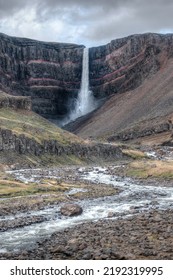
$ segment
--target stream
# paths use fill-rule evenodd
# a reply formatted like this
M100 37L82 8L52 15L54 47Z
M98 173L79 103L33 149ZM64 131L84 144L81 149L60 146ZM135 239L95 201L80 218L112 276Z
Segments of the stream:
M45 207L44 209L37 211L32 211L9 216L0 217L0 221L2 221L10 219L30 217L36 215L44 216L47 219L42 222L31 224L31 225L8 230L0 233L0 253L4 253L10 251L19 251L25 248L32 248L37 244L35 243L48 237L53 233L85 222L94 221L101 219L106 219L112 212L113 214L112 220L119 217L124 218L130 215L136 215L136 214L154 209L166 210L167 209L173 209L173 188L161 186L143 185L136 182L129 178L123 178L110 174L110 167L108 168L99 167L87 168L82 167L75 170L77 176L81 179L91 181L98 184L102 183L103 184L111 185L119 189L121 193L111 196L103 197L95 199L89 199L78 201L76 202L83 208L83 212L80 216L72 217L65 217L60 214L60 208L62 204L57 206ZM39 176L39 169L31 170L21 170L11 171L16 178L24 182L31 182L38 181L43 175ZM53 178L60 178L60 170L46 170L44 177ZM82 191L82 189L77 190L75 188L70 191L73 192ZM112 166L113 170L117 166Z

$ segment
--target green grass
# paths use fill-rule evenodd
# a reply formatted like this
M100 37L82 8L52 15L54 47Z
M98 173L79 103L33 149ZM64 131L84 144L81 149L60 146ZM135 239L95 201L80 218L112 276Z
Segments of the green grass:
M24 196L40 194L52 194L50 193L60 194L70 189L71 185L66 184L62 182L63 183L60 183L54 180L42 180L42 182L38 183L31 183L27 184L13 180L14 179L8 180L0 179L0 197L9 197Z

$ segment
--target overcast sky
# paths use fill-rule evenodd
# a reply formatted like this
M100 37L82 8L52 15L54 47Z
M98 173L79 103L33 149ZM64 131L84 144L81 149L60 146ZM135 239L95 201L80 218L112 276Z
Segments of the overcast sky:
M89 47L105 44L114 39L126 36L132 34L148 32L168 33L173 32L173 0L86 0L4 0L0 0L0 32L15 36L24 37L47 41L75 43L83 44Z

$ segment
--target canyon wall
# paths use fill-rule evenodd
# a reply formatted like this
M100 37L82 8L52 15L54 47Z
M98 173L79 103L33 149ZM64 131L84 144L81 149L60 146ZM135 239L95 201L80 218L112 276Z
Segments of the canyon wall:
M32 110L48 118L60 118L69 112L80 88L82 69L82 58L84 46L80 45L60 43L47 43L29 39L12 37L0 33L0 89L7 93L15 95L30 96L32 101ZM97 99L107 98L113 94L120 93L137 88L146 78L150 77L163 67L169 58L173 57L173 34L164 35L148 33L141 35L134 35L124 38L111 41L109 44L103 46L90 48L89 51L89 77L90 87Z
M103 46L91 48L90 51L90 87L96 97L107 97L116 93L121 93L130 90L132 90L140 86L145 79L154 75L166 63L169 58L173 57L173 34L162 35L158 34L146 33L148 34L134 35L124 38L111 41L109 44Z
M14 95L31 96L32 102L32 109L36 112L46 117L51 117L66 114L69 110L68 106L69 106L71 99L77 96L78 91L80 87L82 63L83 46L73 44L57 43L47 43L29 39L12 37L0 33L0 89L6 92Z

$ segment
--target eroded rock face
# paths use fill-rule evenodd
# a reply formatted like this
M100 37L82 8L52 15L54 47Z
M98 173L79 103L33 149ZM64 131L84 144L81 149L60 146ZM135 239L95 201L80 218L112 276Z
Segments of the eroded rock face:
M99 47L90 48L90 86L96 97L106 97L112 94L120 93L137 88L147 77L150 77L156 73L170 57L173 57L173 35L171 34L166 35L147 33L149 34L138 35L134 35L124 38L111 41L109 44Z
M67 155L68 156L72 155L84 160L89 160L87 161L94 160L99 158L104 158L105 160L110 159L119 159L124 158L123 154L120 148L113 145L101 144L94 143L89 145L77 143L73 143L70 145L64 145L60 144L57 140L44 140L40 143L35 140L30 138L23 134L16 134L12 131L8 129L4 129L0 128L0 152L15 152L19 154L30 154L38 156L45 154L49 154L59 156L63 156Z
M0 90L0 109L3 108L21 109L23 109L29 111L30 111L32 106L30 97L14 96L6 94Z
M80 206L76 204L69 203L64 205L63 205L60 210L61 214L65 216L77 216L82 214L83 210Z
M40 42L38 41L22 38L11 37L0 33L0 79L1 89L8 93L16 95L31 96L33 110L38 113L44 116L49 117L64 114L69 110L68 105L70 104L70 100L76 96L80 87L82 63L83 46L73 44L53 43Z

